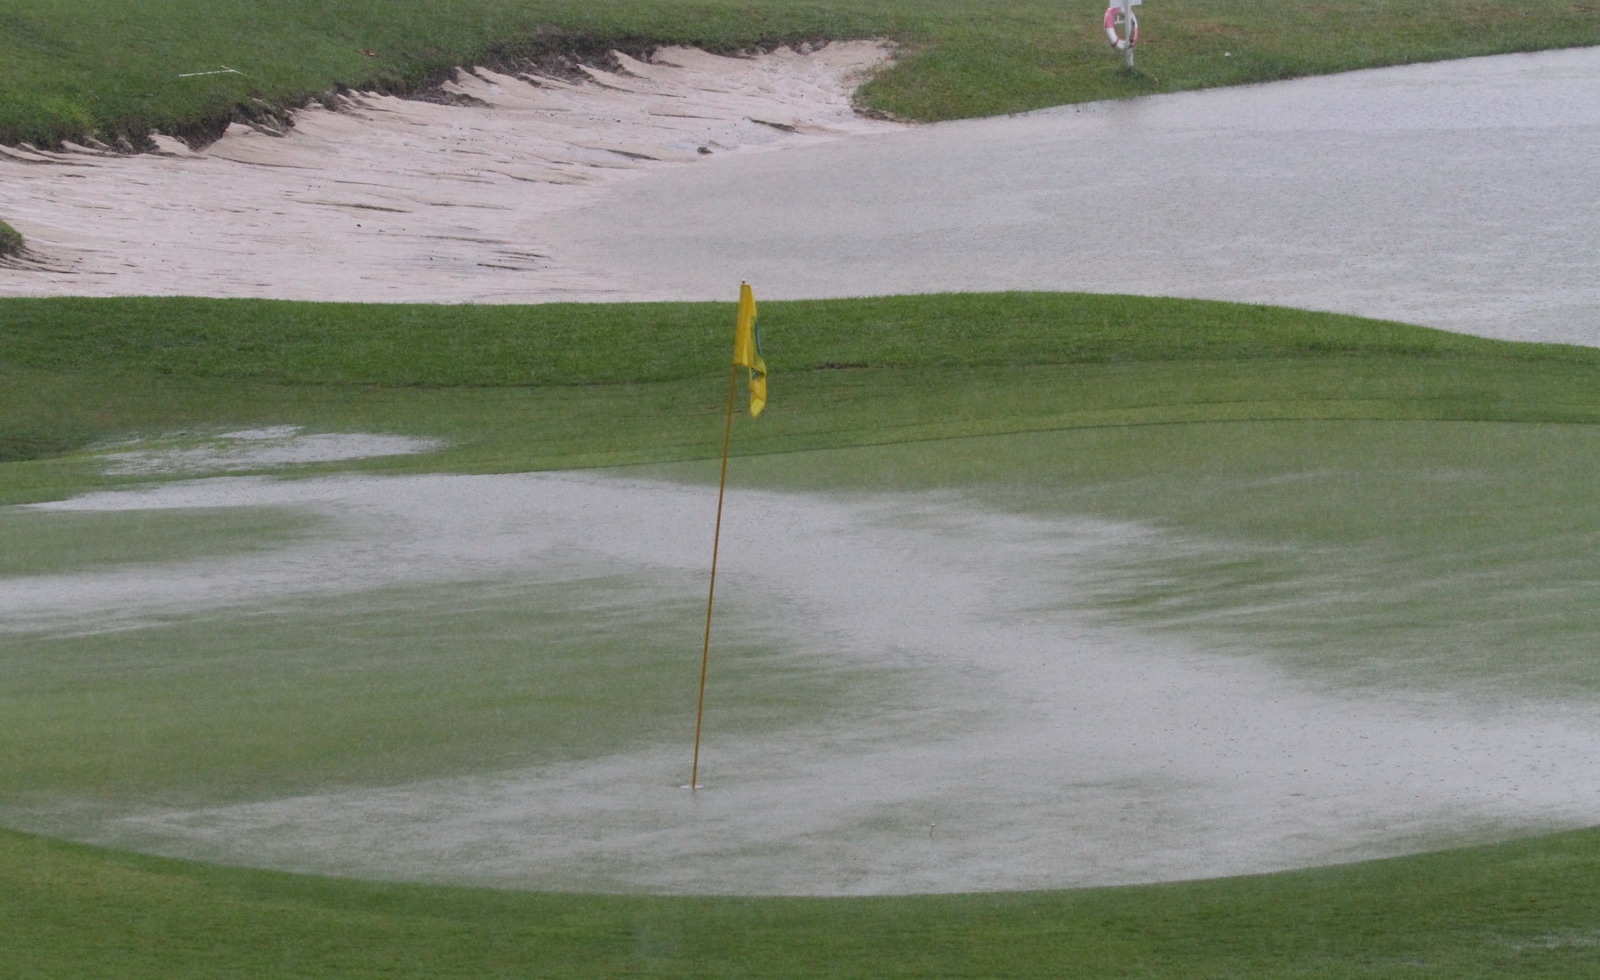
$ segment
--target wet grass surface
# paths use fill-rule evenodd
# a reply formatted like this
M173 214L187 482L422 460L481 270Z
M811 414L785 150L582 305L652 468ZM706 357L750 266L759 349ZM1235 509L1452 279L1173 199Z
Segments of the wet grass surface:
M1498 845L1306 871L1155 886L1052 892L853 899L701 899L537 894L365 883L236 869L102 851L0 830L0 934L8 976L19 978L358 977L1140 977L1193 978L1590 977L1600 975L1594 921L1600 909L1600 832L1584 831Z
M595 576L543 586L501 581L387 587L322 600L298 596L196 612L151 610L135 623L98 620L0 636L0 759L0 801L35 806L57 804L201 805L485 772L594 757L640 745L679 740L693 730L696 675L684 669L686 649L704 616L701 581L657 582L641 576ZM771 637L728 635L719 644L718 687L740 692L717 716L719 732L749 733L813 717L848 684L861 688L868 672L803 671L776 653Z
M1303 604L1308 577L1384 558L1366 579L1333 583L1365 604L1336 643L1362 669L1360 634L1428 640L1452 616L1469 642L1458 676L1499 681L1522 661L1571 689L1590 681L1594 424L1600 420L1600 352L1503 343L1345 317L1175 300L1034 295L762 304L774 396L767 415L736 430L739 482L799 489L967 489L992 505L1027 512L1087 512L1154 522L1200 541L1193 556L1155 570L1136 554L1097 602L1105 615L1139 625L1284 640L1330 635L1328 611ZM170 862L0 834L0 944L10 976L266 976L1596 976L1597 835L1587 833L1291 874L1141 888L861 900L644 899L374 885ZM0 301L2 499L39 501L121 484L87 448L107 440L258 424L446 437L450 450L356 465L379 472L492 472L626 463L673 464L667 474L698 480L717 450L731 304L533 308L313 307L234 300ZM172 621L138 635L78 638L64 655L11 657L3 721L9 791L58 788L113 797L160 781L204 795L211 780L276 792L300 779L411 778L560 739L620 682L562 613L469 604L427 630L374 608L270 611L225 625ZM600 747L649 738L680 694L661 672L628 695L645 707L583 737ZM104 562L91 527L0 525L16 541L73 541L88 565ZM188 559L153 525L108 531L144 560ZM414 697L443 683L479 708L462 724ZM550 660L520 658L506 625L548 632ZM465 632L482 639L459 672L429 653ZM416 654L377 670L361 643L402 645ZM495 697L546 698L545 711L506 719ZM243 547L260 530L224 525L204 536ZM647 651L661 624L644 616L634 632ZM274 666L253 659L263 644L279 654ZM45 569L18 557L12 575Z
M234 555L283 545L313 532L321 524L312 514L275 508L233 508L209 510L193 508L180 511L147 510L118 513L46 513L12 510L0 511L0 577L72 573L123 565L191 560L209 555Z
M1334 0L1310 5L1251 0L1209 0L1179 5L1154 4L1145 10L1138 73L1128 74L1099 29L1104 5L1093 2L937 0L607 0L603 3L495 0L352 2L293 0L166 0L138 3L127 0L11 0L0 23L0 142L50 142L94 133L108 142L121 134L140 141L152 127L204 137L228 122L345 86L410 91L458 65L568 53L598 57L614 46L636 51L661 43L694 44L725 52L780 42L886 36L905 45L900 63L868 84L860 98L869 107L921 120L980 116L1104 98L1262 81L1416 61L1600 43L1600 20L1584 0L1446 0L1423 7L1390 0Z
M439 453L369 461L362 466L382 472L505 472L709 458L718 451L730 304L549 305L526 307L369 306L232 299L0 300L0 461L0 502L53 499L95 486L129 483L85 450L115 441L288 423L331 432L379 432L443 438L451 448ZM784 376L771 414L740 426L735 452L743 455L1012 432L1173 422L1279 419L1434 419L1579 422L1600 420L1600 352L1586 348L1510 343L1358 318L1225 303L1069 294L975 294L762 304L762 325L769 362Z
M1492 700L1521 696L1593 696L1600 688L1600 658L1594 654L1595 604L1600 597L1600 429L1592 425L1395 420L1273 420L1091 427L761 456L738 461L734 485L824 492L953 491L977 507L1048 518L1092 517L1133 522L1161 533L1149 543L1131 542L1088 583L1077 578L1061 587L1055 609L1093 612L1099 621L1165 631L1220 653L1266 657L1322 684L1390 691L1471 693ZM715 481L710 463L685 463L638 470L669 478Z

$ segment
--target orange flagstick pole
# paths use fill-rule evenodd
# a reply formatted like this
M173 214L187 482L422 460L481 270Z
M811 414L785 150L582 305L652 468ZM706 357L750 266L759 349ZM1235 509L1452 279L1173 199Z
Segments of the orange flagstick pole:
M753 418L759 415L766 405L766 366L759 349L759 340L755 332L756 306L753 294L748 283L741 283L738 315L730 377L710 580L708 595L693 760L689 787L691 792L698 791L698 765L703 722L716 577L720 545L720 533L725 494L734 410L737 399L737 373L740 366L749 369L750 412Z
M730 368L730 380L716 519L704 641L690 788L692 793L699 788L697 779L709 657L709 650L721 524L733 419L737 393L737 363Z

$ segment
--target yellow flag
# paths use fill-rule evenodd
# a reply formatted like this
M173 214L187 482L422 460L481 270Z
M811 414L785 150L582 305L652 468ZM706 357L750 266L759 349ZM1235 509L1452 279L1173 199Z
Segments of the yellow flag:
M752 290L748 284L741 284L733 362L734 366L742 366L749 369L748 384L751 417L759 416L766 403L766 384L767 368L760 352L758 336L755 327L757 312Z

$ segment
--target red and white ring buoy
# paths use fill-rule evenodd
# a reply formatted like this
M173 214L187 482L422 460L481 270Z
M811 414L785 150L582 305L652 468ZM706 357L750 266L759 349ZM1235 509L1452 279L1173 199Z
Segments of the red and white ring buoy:
M1109 41L1119 50L1125 50L1138 44L1139 31L1137 17L1130 8L1127 12L1126 23L1122 23L1121 15L1123 11L1121 7L1113 6L1106 10L1104 21L1104 28ZM1119 35L1118 26L1124 27L1123 34Z

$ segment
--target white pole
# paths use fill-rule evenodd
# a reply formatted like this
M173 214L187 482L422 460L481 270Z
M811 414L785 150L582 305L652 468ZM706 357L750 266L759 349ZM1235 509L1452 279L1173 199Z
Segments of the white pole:
M1124 30L1128 45L1126 52L1127 66L1131 70L1134 66L1134 41L1132 0L1119 0L1124 19Z

